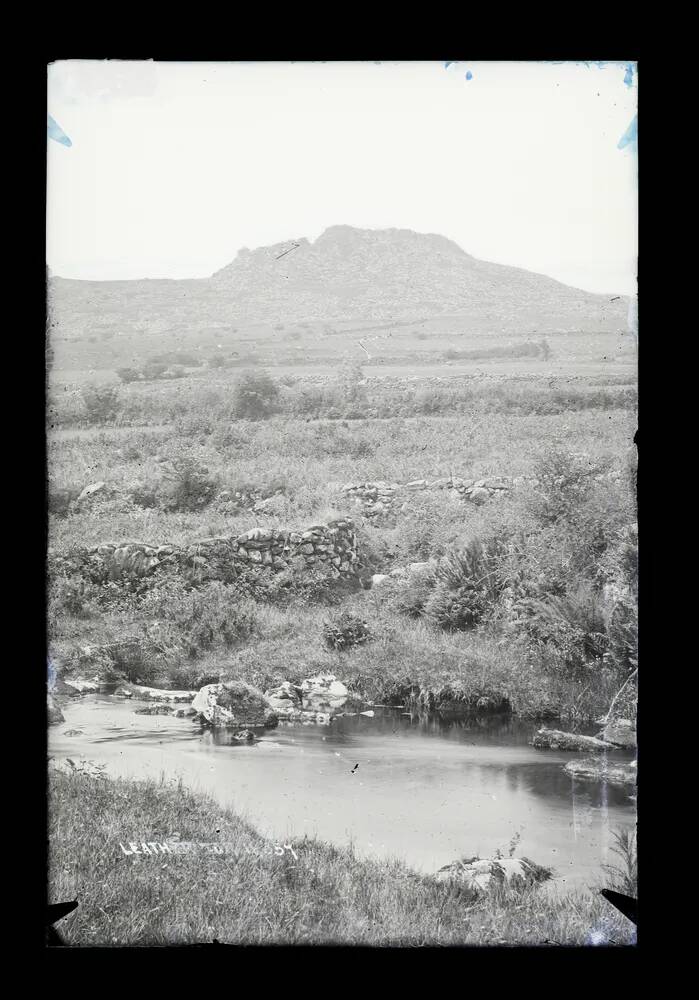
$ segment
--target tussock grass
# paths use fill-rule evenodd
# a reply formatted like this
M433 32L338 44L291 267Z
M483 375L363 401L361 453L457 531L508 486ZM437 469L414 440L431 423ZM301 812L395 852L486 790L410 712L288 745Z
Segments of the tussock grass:
M244 819L174 782L132 782L54 770L50 776L49 838L50 842L49 900L79 899L79 908L61 922L60 933L69 946L148 946L211 942L256 944L471 945L545 945L634 944L634 927L598 895L584 892L555 896L538 894L537 890L496 890L482 898L411 871L398 861L359 860L350 849L340 849L308 837L292 843L293 853L264 839ZM226 844L228 853L125 855L119 844L165 841L178 834L181 841Z

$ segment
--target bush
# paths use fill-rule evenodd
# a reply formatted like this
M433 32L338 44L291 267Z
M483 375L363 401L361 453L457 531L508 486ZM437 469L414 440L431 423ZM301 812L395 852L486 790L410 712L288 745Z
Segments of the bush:
M164 472L167 485L166 494L162 505L164 510L185 511L197 511L202 509L210 503L215 493L217 486L216 480L209 475L209 470L195 459L189 456L183 456L172 461L172 470Z
M594 478L609 470L610 462L593 461L582 455L577 455L564 451L557 450L548 454L534 466L534 475L539 484L536 494L530 501L531 510L542 523L550 524L571 519L590 495Z
M609 648L603 602L588 583L583 583L562 597L548 596L540 600L532 599L520 602L517 608L520 622L534 645L543 655L546 660L553 660L556 667L562 663L569 674L576 676L586 673L590 667L601 663Z
M254 419L262 419L270 415L275 410L279 395L279 389L277 385L267 372L259 370L250 370L241 374L235 384L233 392L233 409L235 417Z
M135 484L130 488L129 495L131 500L135 506L145 509L152 509L158 507L158 498L156 490L154 486L139 484Z
M76 501L82 490L80 487L49 488L48 509L50 513L57 517L67 517L70 512L71 505Z
M124 367L117 369L116 373L123 383L129 383L140 380L141 376L139 372L136 369L128 367Z
M372 637L367 622L347 612L345 612L323 623L323 639L326 647L340 651L346 650L360 645L368 641Z
M53 584L51 590L51 618L59 621L66 614L81 618L90 618L93 611L94 586L82 580L61 576Z
M256 631L257 621L253 610L244 603L234 589L218 581L213 581L195 590L187 590L178 583L148 592L141 602L139 613L144 619L153 623L149 630L149 640L165 650L191 658L218 647L230 648L247 640Z
M365 379L361 363L356 361L344 361L340 372L338 385L344 405L358 409L365 407L367 403L366 390L364 384ZM360 411L357 415L361 418L364 414Z
M118 390L112 386L87 386L82 391L82 399L86 411L88 422L94 424L101 424L113 420L117 417L119 409L119 397Z

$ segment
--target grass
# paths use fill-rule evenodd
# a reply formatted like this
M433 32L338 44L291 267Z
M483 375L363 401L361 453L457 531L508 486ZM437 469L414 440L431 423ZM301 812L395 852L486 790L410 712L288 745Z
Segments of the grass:
M80 774L51 771L49 787L49 901L79 899L79 908L61 922L60 933L68 946L150 946L210 942L257 944L462 945L587 945L602 941L610 946L635 943L634 927L598 895L582 891L554 897L529 890L495 889L483 898L412 872L400 862L357 859L351 849L339 849L308 837L292 843L293 852L262 838L246 821L175 782L134 782L91 775L85 767ZM226 853L126 855L120 845L143 841L161 843L177 834L182 842L226 845Z
M367 577L418 561L448 557L459 549L507 536L507 554L498 565L499 585L473 588L466 571L407 586L393 583L376 591L346 594L263 586L253 590L211 583L196 594L160 583L146 596L122 593L117 585L81 588L76 581L55 581L49 608L52 652L65 669L91 670L94 664L76 651L85 644L108 648L97 667L130 680L181 687L222 676L267 687L286 679L297 682L317 669L332 670L363 700L385 703L415 701L425 708L447 704L482 710L508 707L519 715L564 718L574 725L600 716L624 678L614 656L635 660L633 601L623 622L610 626L600 597L606 580L625 580L622 532L636 518L630 477L634 387L601 374L561 386L529 378L488 381L390 378L363 384L358 372L345 368L337 377L289 378L279 381L279 412L265 420L236 419L231 376L119 387L117 420L81 431L81 391L65 392L56 402L56 422L71 429L49 433L50 549L59 554L78 546L124 541L185 545L203 537L240 534L256 524L289 529L327 520L328 514L353 516L359 523L363 571ZM416 495L394 524L362 524L361 512L337 488L345 482L434 478L454 473L470 477L543 475L546 499L523 487L481 507L451 501L447 495ZM331 603L335 617L346 613L367 622L369 638L354 649L327 650L322 638ZM237 492L273 495L264 514L245 509L229 498ZM332 419L327 415L351 396L360 400L360 419ZM598 466L622 472L621 481L595 484L589 474ZM316 393L322 420L298 407L307 393ZM84 486L100 480L108 485L88 500L76 500Z

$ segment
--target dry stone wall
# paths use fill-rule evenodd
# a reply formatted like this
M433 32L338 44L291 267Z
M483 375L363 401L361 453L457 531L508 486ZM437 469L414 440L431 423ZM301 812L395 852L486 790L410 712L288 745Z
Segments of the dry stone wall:
M206 539L183 548L167 545L155 546L139 543L106 544L91 548L78 550L64 556L55 556L50 560L54 571L85 578L97 583L104 583L131 578L147 578L169 570L200 580L233 580L242 571L277 571L288 569L300 572L319 571L335 578L356 576L358 572L357 540L353 521L342 518L324 524L314 525L302 531L288 531L257 527L237 537L220 537Z
M458 477L446 477L433 480L419 479L404 483L381 481L343 484L338 489L345 499L361 508L363 516L372 520L384 519L409 509L411 499L417 494L428 492L450 491L452 495L460 500L477 504L482 504L495 497L504 495L511 488L524 483L524 479L506 479L502 477L491 477L477 480Z

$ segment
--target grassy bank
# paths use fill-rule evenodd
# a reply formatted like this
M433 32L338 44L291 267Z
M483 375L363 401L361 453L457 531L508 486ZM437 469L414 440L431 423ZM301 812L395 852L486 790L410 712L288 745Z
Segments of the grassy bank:
M361 860L352 853L309 838L293 842L293 853L264 839L248 824L210 800L171 783L132 782L56 771L51 772L49 789L50 901L78 899L80 906L58 926L68 945L159 945L201 942L246 943L405 945L448 944L479 945L628 945L634 943L634 927L595 892L550 897L535 890L495 890L484 899L411 872L402 863ZM226 853L126 855L119 844L166 841L178 833L181 841L226 844Z

